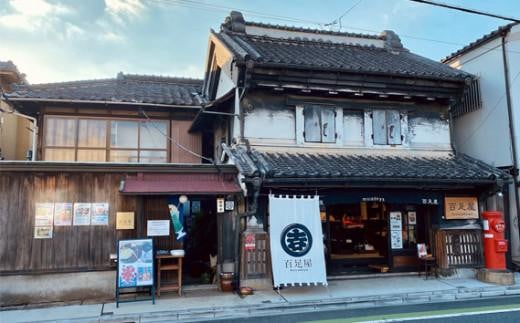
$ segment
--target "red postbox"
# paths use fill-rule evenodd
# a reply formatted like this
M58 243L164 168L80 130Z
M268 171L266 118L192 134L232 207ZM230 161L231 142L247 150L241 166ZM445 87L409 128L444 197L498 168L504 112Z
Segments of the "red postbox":
M485 266L487 269L506 270L506 259L505 254L508 250L508 241L504 238L504 234L506 227L501 212L495 211L486 211L482 213L484 234L484 248Z

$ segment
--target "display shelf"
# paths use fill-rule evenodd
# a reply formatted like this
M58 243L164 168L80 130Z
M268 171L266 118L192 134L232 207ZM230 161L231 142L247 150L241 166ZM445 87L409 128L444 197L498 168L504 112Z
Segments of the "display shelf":
M182 264L183 258L182 256L164 255L156 255L157 263L157 295L160 296L161 292L178 291L178 295L181 296L182 292ZM161 273L169 271L177 271L177 282L162 281ZM171 263L171 262L176 260L176 263Z

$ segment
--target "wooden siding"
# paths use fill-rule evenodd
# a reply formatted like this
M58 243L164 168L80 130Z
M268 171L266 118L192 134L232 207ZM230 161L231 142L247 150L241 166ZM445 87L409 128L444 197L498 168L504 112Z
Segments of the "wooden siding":
M123 196L118 191L120 180L124 174L96 173L58 173L17 172L15 173L0 173L0 244L0 272L37 272L105 269L111 267L110 254L116 252L116 240L137 237L137 230L115 230L116 211L136 211L136 228L143 227L138 224L140 204L140 198L133 196ZM39 202L109 202L109 226L72 226L54 227L53 239L33 239L35 204Z
M181 145L190 150L200 155L202 151L202 138L201 134L193 134L188 132L191 125L191 120L173 120L171 126L171 137L175 140ZM201 163L201 158L187 152L181 148L173 142L171 144L171 163Z

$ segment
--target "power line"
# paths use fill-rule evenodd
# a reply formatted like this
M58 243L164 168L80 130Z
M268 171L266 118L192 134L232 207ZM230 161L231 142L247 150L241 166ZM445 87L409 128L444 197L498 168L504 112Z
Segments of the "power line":
M496 14L486 12L474 9L457 6L443 3L425 0L410 0L410 1L431 5L461 11L474 14L486 16L504 20L520 23L520 19L509 17L504 16Z
M330 23L325 25L326 26L330 26L335 25L339 23L339 28L341 31L342 25L342 18L343 18L351 11L360 4L363 0L360 0L346 10L344 13Z
M144 110L140 110L140 111L147 120L155 129L157 131L166 138L178 147L184 151L192 155L202 159L208 161L213 164L214 164L214 160L210 158L206 157L203 156L193 151L179 143L179 142L172 137L163 132L149 117Z

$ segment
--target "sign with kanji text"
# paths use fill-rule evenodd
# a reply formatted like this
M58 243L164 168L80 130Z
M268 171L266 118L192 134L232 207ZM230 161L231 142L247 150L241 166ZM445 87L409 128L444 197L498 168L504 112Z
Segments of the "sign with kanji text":
M117 212L116 215L116 229L119 230L131 230L135 228L135 220L134 222L135 217L134 212Z
M270 229L270 241L274 287L282 286L327 285L323 240L322 224L320 218L319 197L282 196L278 197L270 194L269 199Z
M479 219L478 205L478 201L476 197L445 197L445 219Z

